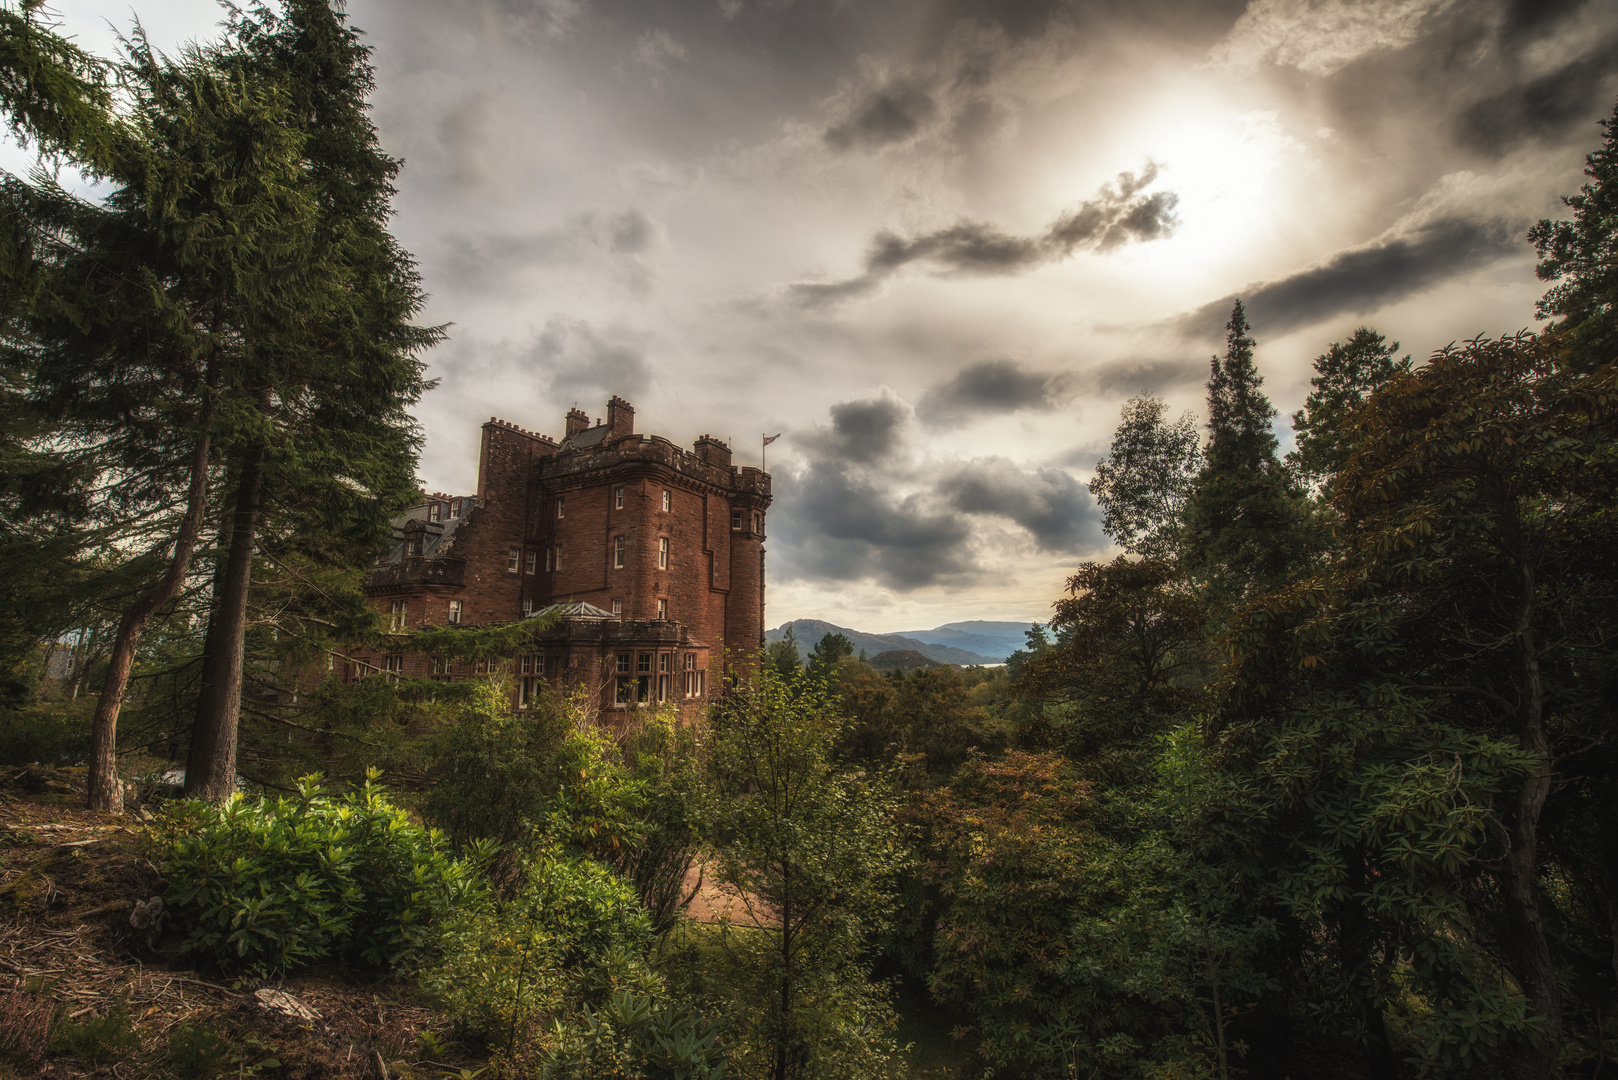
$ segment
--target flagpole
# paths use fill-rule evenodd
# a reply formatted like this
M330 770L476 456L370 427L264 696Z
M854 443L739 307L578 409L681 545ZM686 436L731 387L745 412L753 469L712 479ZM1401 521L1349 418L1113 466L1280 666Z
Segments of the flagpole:
M767 473L767 468L765 467L766 459L766 450L768 443L768 437L761 432L761 473Z

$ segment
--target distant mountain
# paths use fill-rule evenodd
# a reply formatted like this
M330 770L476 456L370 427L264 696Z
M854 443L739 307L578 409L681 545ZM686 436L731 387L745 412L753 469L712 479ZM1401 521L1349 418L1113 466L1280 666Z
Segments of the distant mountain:
M947 623L930 630L900 631L900 635L930 644L945 645L1003 660L1013 653L1027 647L1026 632L1033 624L1021 622L975 620Z
M911 636L895 634L870 634L819 620L799 619L766 632L765 639L768 644L781 640L790 626L801 655L806 657L823 636L829 633L841 633L853 643L856 655L863 651L869 657L893 650L912 650L935 662L967 666L1003 663L1004 656L978 653L947 643L926 642Z

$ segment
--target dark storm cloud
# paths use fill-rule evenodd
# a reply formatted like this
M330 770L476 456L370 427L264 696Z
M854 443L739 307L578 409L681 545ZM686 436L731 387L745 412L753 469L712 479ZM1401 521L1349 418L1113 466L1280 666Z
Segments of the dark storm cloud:
M1170 387L1203 381L1207 376L1207 361L1203 359L1158 359L1128 358L1103 364L1089 370L1087 382L1102 394L1116 393L1161 392ZM1221 319L1228 319L1229 305Z
M836 150L873 149L908 139L919 131L921 127L938 109L930 93L915 84L899 83L876 91L857 105L850 116L829 128L824 135L825 142Z
M613 394L630 395L642 392L654 380L642 344L627 333L605 334L584 320L552 318L536 339L530 351L530 360L547 376L552 396L591 401Z
M1346 314L1360 314L1418 293L1507 257L1524 254L1523 228L1498 221L1449 217L1432 221L1406 234L1338 253L1321 264L1280 280L1259 284L1210 303L1174 321L1184 337L1218 339L1238 294L1256 331L1282 333Z
M947 274L983 276L1015 274L1087 250L1107 251L1128 243L1154 240L1173 234L1177 196L1170 192L1140 193L1156 179L1159 167L1150 161L1138 176L1126 171L1079 207L1061 215L1044 233L1036 236L1013 236L981 222L963 221L951 227L908 239L886 230L875 237L865 259L865 271L857 277L829 283L798 282L790 286L790 296L803 309L818 309L870 293L910 263L924 262Z
M903 496L844 465L831 461L816 461L803 474L777 474L775 486L776 535L784 538L783 573L790 578L839 582L868 580L901 592L971 575L975 568L970 546L971 530L965 519L942 508L930 508L921 494Z
M917 406L917 416L930 425L941 427L955 426L980 416L1006 414L1024 410L1047 410L1053 408L1065 385L1065 376L1045 372L1026 370L1011 360L990 360L967 366L948 381L930 389L922 395Z
M1618 69L1618 37L1610 35L1602 47L1547 74L1507 88L1474 103L1461 114L1456 123L1459 142L1470 149L1490 154L1500 154L1527 140L1551 140L1582 129L1604 116L1611 102L1611 73Z
M819 429L803 439L820 458L840 463L873 464L889 459L902 450L905 430L911 415L910 407L900 399L885 393L879 397L836 404L830 410L832 423L830 429Z
M1027 529L1040 549L1064 554L1101 547L1105 542L1100 526L1100 514L1087 489L1068 472L1054 468L1042 468L1027 473L1005 458L993 457L968 462L942 480L937 490L961 513L1004 517Z

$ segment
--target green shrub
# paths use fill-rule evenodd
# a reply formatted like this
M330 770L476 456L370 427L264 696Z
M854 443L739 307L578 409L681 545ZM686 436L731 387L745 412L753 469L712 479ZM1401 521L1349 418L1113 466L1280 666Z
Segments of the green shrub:
M556 1012L582 1000L600 999L619 989L656 990L659 982L643 961L652 938L652 924L631 887L606 868L588 858L563 856L549 850L531 858L524 867L522 883L511 900L485 902L464 909L448 923L444 958L425 973L423 984L439 997L463 1034L491 1041L514 1042L539 1014Z
M570 1026L557 1022L553 1027L551 1044L538 1072L543 1080L723 1080L726 1068L725 1056L719 1044L718 1028L685 1003L661 1001L645 994L624 990L615 992L598 1011L585 1007L579 1020Z
M0 766L19 766L36 762L46 765L59 766L81 764L89 756L90 726L86 716L70 715L40 707L33 708L0 710Z
M360 790L336 797L323 794L316 776L303 779L294 798L247 800L238 794L219 807L188 801L167 818L159 838L161 871L169 886L165 899L179 926L189 931L183 947L225 968L283 972L327 956L398 971L412 967L437 950L442 924L455 911L473 903L482 886L473 866L449 857L439 833L412 824L375 784L374 771Z

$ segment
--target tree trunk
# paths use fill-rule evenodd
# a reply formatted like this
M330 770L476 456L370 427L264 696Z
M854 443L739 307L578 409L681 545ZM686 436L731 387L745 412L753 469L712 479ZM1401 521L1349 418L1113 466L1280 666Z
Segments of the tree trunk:
M243 674L246 615L262 485L263 444L249 448L239 471L223 571L216 579L217 586L205 640L200 694L187 765L185 795L222 801L235 791L238 725Z
M1521 1080L1544 1080L1553 1074L1563 1035L1563 1020L1555 967L1550 953L1535 885L1538 824L1553 783L1551 755L1543 723L1544 693L1532 625L1536 598L1535 576L1531 563L1518 559L1522 588L1514 626L1514 649L1518 678L1517 736L1521 747L1537 764L1519 792L1510 825L1511 847L1503 859L1500 874L1501 896L1505 907L1506 927L1503 944L1532 1007L1543 1022L1543 1042L1520 1053L1513 1072Z
M175 595L183 583L200 536L207 506L209 460L211 451L212 391L206 396L200 425L201 433L192 454L186 513L177 532L169 566L163 578L144 596L124 611L115 636L105 681L94 716L87 783L87 804L90 809L116 814L123 813L123 789L116 770L115 754L117 722L139 638L151 616Z
M1351 862L1350 895L1341 910L1339 932L1339 962L1346 979L1353 983L1367 1039L1366 1064L1369 1075L1396 1079L1403 1070L1394 1053L1377 987L1380 983L1379 970L1383 965L1375 958L1376 933L1361 896L1366 886L1364 854L1356 851Z

